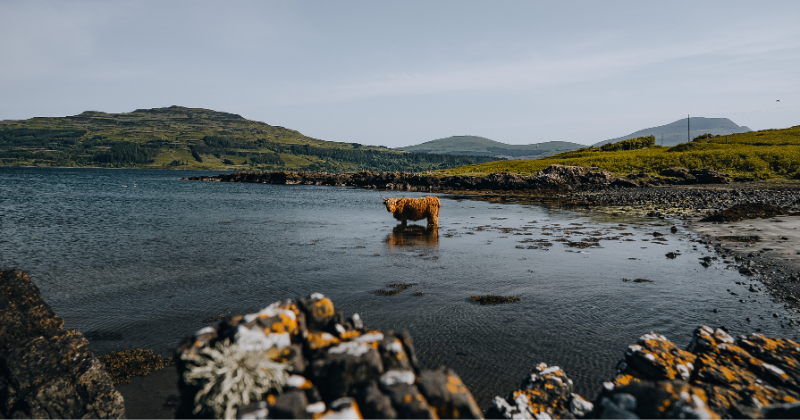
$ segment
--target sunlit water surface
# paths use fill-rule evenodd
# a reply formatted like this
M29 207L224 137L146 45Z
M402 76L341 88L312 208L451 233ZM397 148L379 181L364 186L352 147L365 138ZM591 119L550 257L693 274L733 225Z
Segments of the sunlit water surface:
M143 347L168 355L179 340L206 325L203 320L214 315L251 313L275 301L320 292L332 298L338 310L360 314L368 327L410 331L421 363L428 368L447 364L462 377L484 408L493 395L506 395L539 362L561 366L576 383L578 392L591 399L612 373L625 348L645 332L660 332L682 347L687 344L696 325L725 326L735 334L755 331L793 339L800 338L794 330L784 329L770 315L783 309L763 294L748 296L746 279L719 259L706 269L697 260L710 253L693 241L694 235L683 230L670 235L671 222L637 218L614 218L596 213L448 198L443 194L439 232L400 232L375 191L340 187L294 186L180 181L192 172L76 169L0 168L0 267L24 269L68 327L85 332L96 353ZM522 302L483 307L468 299L477 294L516 295ZM419 284L395 296L381 296L371 292L394 282ZM576 242L586 238L601 238L599 247L573 248L558 238ZM667 234L664 243L653 243L653 231ZM671 250L682 254L672 261L664 256Z

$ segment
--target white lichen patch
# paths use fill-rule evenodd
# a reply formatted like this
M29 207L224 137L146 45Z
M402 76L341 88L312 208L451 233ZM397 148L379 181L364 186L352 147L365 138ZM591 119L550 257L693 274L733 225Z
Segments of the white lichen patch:
M187 370L183 376L185 383L201 388L195 396L193 413L197 414L206 411L218 418L235 418L237 407L260 399L271 390L281 390L287 380L286 365L272 360L264 353L245 350L238 343L219 342L213 347L201 348L196 355L183 354L184 359L187 363Z
M788 380L788 377L784 371L776 366L766 363L762 363L762 366L767 369L782 377L784 377Z
M251 329L240 325L237 327L236 342L241 349L245 351L266 351L273 348L280 349L287 347L291 344L291 339L289 333L275 333L265 334L261 329Z
M588 413L592 411L594 407L593 404L587 401L577 394L572 393L570 403L570 411L574 416L579 417L585 417Z
M214 327L208 326L199 330L194 333L194 337L198 337L204 334L208 334L211 333L216 334L217 330Z
M634 344L635 345L629 345L628 348L628 354L631 355L632 355L637 352L641 352L643 350L642 346Z
M360 343L356 341L352 341L348 342L342 343L334 347L332 347L327 351L331 354L345 354L358 357L368 352L372 348L369 344L365 343Z
M400 341L395 340L387 346L387 350L393 353L398 354L403 352L403 348L402 343L398 342Z
M547 368L540 371L540 375L546 375L557 372L561 370L559 366L554 366Z
M688 380L690 377L690 370L687 366L682 364L678 364L676 368L676 369L680 375L682 380Z
M293 321L297 320L296 319L296 314L292 310L280 308L281 302L275 302L257 313L249 314L244 316L244 320L246 323L260 317L271 317L281 315L285 316Z
M320 401L315 403L307 405L306 408L306 412L313 414L320 414L325 412L326 408L326 406L324 402Z
M730 335L723 330L722 329L718 329L714 332L714 336L716 339L725 343L733 344L735 341Z
M397 384L405 384L409 385L413 384L416 378L415 374L411 371L405 370L389 370L381 376L380 381L382 385L387 386L391 386Z
M384 339L384 335L380 332L376 332L374 333L365 334L361 336L356 338L354 341L361 342L372 342L379 341Z
M299 388L303 386L306 382L307 381L304 377L297 375L290 375L286 381L285 385L286 387Z
M660 334L655 333L651 332L652 333L645 334L639 338L639 342L644 342L652 340L659 341L668 341L666 337Z

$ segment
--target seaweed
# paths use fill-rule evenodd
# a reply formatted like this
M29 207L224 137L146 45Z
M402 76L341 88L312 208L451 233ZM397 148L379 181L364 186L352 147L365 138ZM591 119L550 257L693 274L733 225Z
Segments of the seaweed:
M475 295L470 297L471 301L479 303L482 305L488 304L493 305L521 301L522 299L518 297L514 296L485 295Z

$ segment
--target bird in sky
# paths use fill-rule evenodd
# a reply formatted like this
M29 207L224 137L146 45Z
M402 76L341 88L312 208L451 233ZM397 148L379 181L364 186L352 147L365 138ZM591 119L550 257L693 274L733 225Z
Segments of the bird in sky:
M776 100L776 102L780 102L780 100Z

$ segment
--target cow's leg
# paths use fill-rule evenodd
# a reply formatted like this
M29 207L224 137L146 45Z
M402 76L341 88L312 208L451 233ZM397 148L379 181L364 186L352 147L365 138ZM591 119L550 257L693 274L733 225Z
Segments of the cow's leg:
M428 225L431 226L438 226L438 209L435 211L430 213L428 217Z
M405 227L406 225L407 227L407 220L404 216L404 218L401 218L401 225Z

